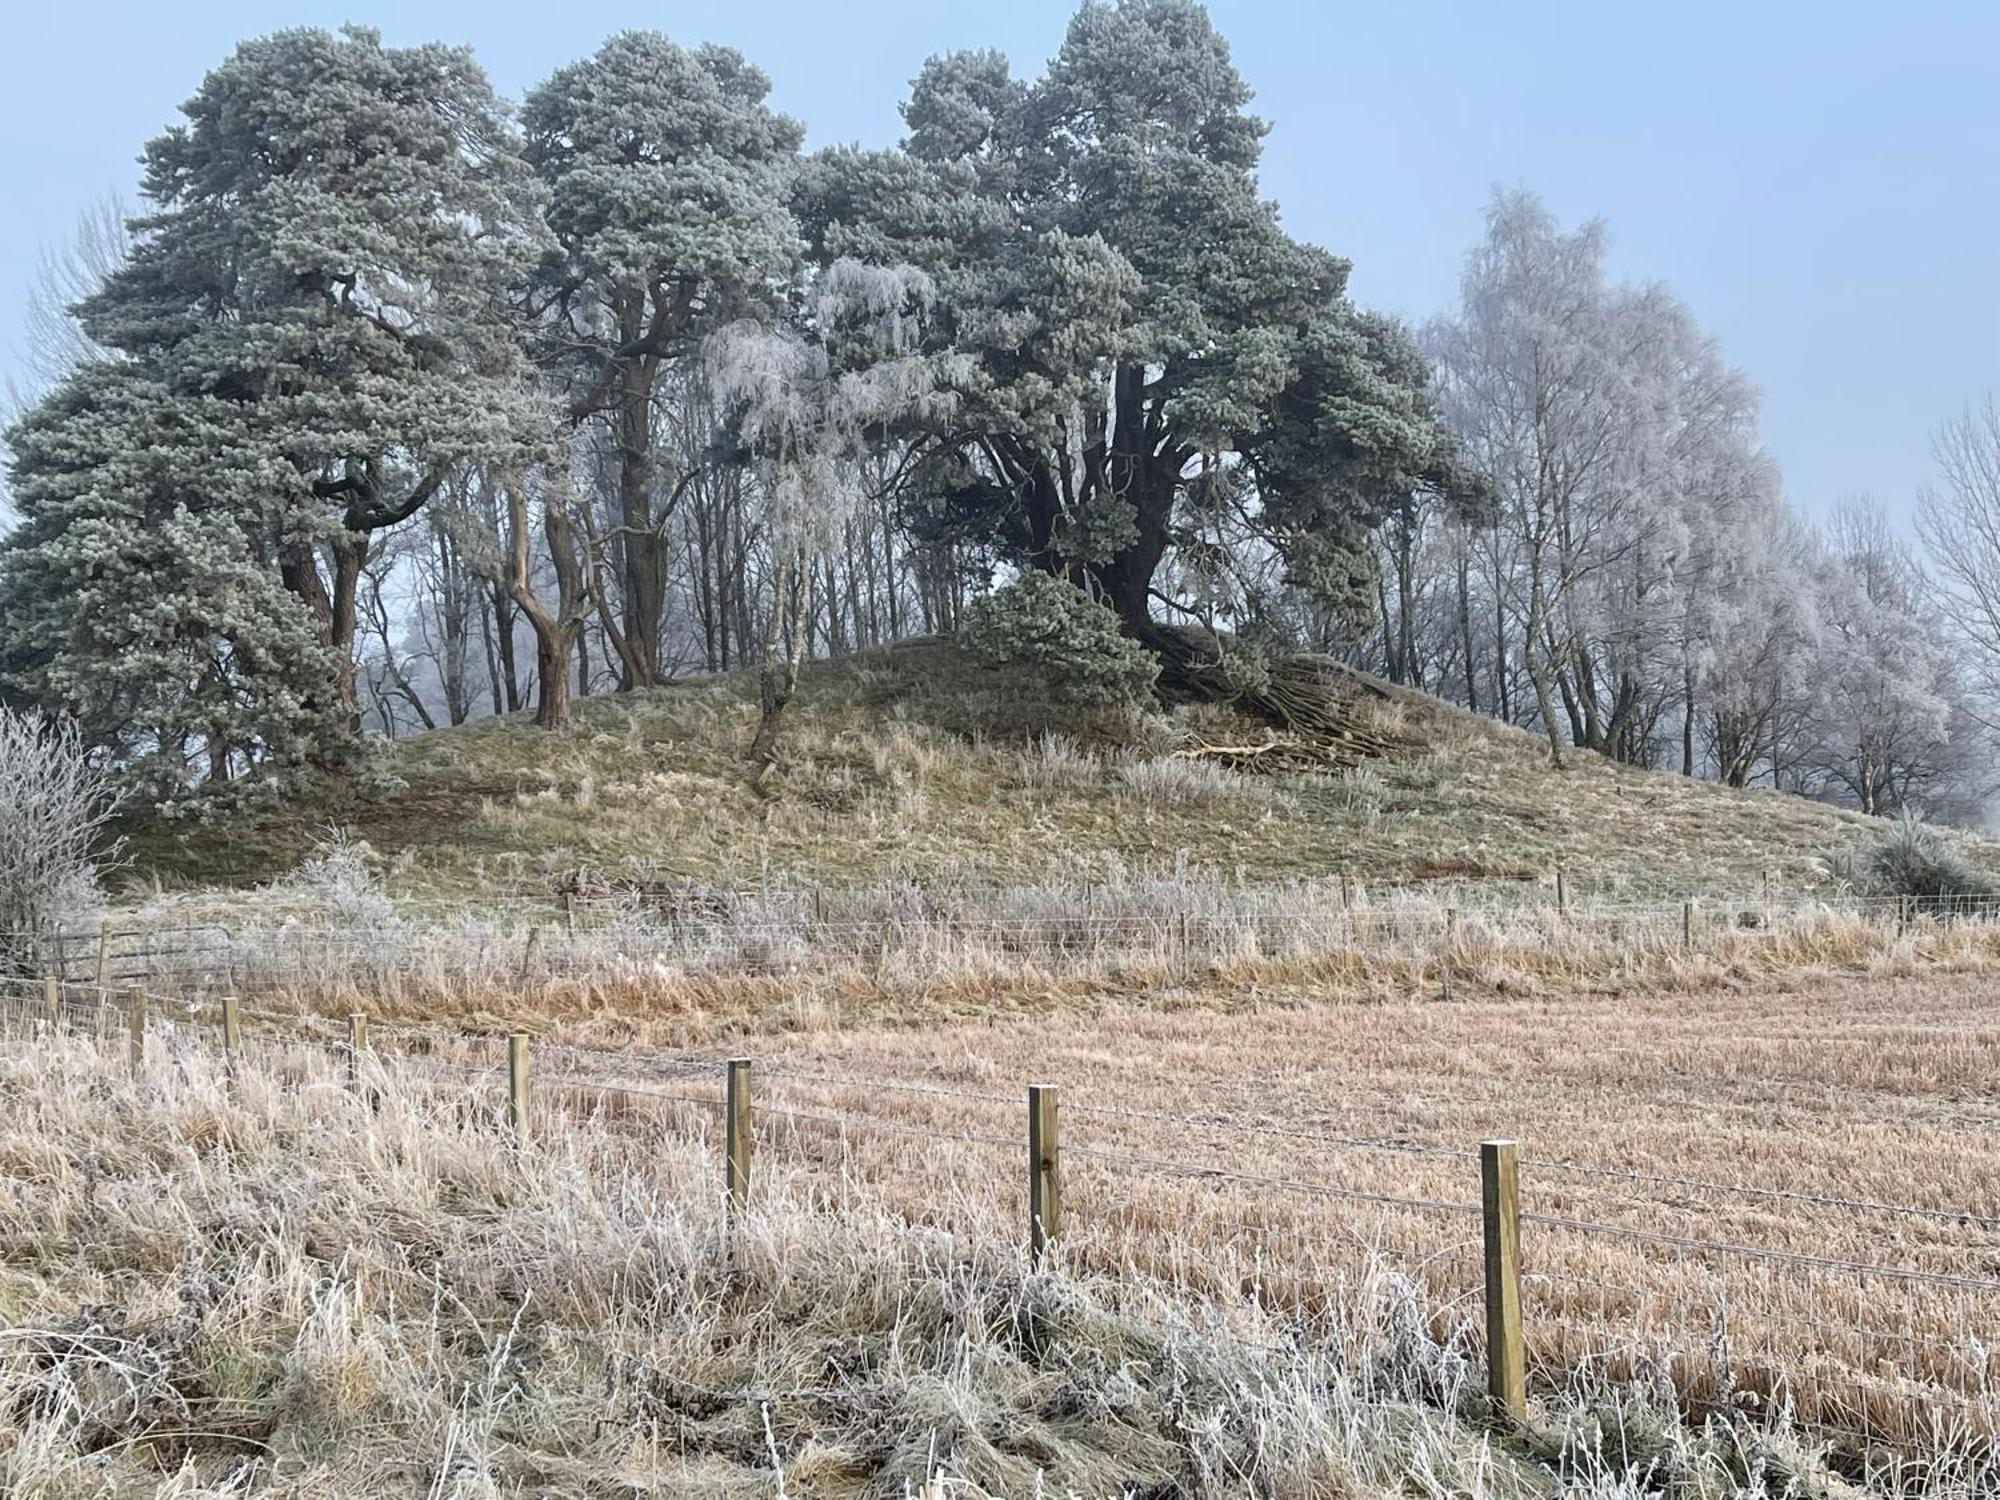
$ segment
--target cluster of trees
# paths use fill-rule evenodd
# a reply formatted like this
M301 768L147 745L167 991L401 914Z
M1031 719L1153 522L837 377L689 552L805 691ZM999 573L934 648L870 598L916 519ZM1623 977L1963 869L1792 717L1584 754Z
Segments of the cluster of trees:
M1145 638L1160 606L1202 617L1244 613L1239 565L1347 620L1362 619L1371 525L1413 490L1456 504L1461 489L1411 341L1345 299L1346 263L1285 235L1254 179L1263 126L1204 11L1190 0L1086 4L1044 77L1021 81L988 52L934 59L914 83L901 148L800 155L801 127L769 109L766 79L737 53L629 32L506 107L465 50L391 47L367 30L286 32L239 47L144 154L147 211L114 254L97 241L44 351L55 376L10 432L16 525L0 555L1 671L9 697L76 715L89 739L163 798L341 761L365 722L393 732L522 706L559 728L574 691L644 688L687 668L760 664L774 723L798 658L954 626L961 606L1009 566L1064 576Z
M30 311L32 393L8 435L14 527L0 542L0 700L68 716L128 782L162 804L279 784L301 768L342 764L368 728L393 735L527 707L558 729L577 693L642 689L691 671L759 667L765 711L751 763L762 775L801 659L957 628L966 607L1012 571L1058 578L1156 653L1187 639L1280 641L1333 652L1546 733L1555 757L1578 745L1628 760L1845 797L1873 810L1975 801L1982 704L2000 681L2000 517L1990 433L1968 426L1925 524L1967 571L1931 576L1861 512L1821 536L1789 514L1756 434L1756 397L1667 291L1610 285L1599 228L1564 233L1530 197L1497 198L1455 314L1417 333L1352 305L1344 260L1286 234L1255 178L1263 129L1224 43L1194 0L1089 0L1043 74L1021 79L989 51L933 58L913 82L898 148L802 152L802 127L769 107L767 79L736 52L627 32L508 105L462 48L388 48L369 30L285 32L240 46L145 153L143 216L94 215ZM1996 669L1968 676L1950 641L1981 642Z
M1534 197L1498 195L1464 273L1459 306L1423 332L1445 421L1494 493L1492 510L1468 521L1420 498L1394 512L1374 537L1377 621L1360 658L1385 675L1545 733L1557 761L1574 745L1632 763L1829 798L1875 814L1912 810L1963 820L1980 817L1993 782L1993 668L2000 665L2000 417L1967 415L1937 436L1943 482L1923 496L1920 516L1930 567L1867 500L1845 501L1823 527L1793 512L1756 432L1758 396L1666 288L1619 286L1607 279L1602 225L1564 231Z

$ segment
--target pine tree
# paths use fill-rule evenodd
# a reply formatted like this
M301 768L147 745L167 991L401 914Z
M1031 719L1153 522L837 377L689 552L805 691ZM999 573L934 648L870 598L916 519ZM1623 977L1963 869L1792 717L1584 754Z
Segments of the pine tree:
M1417 489L1471 493L1429 408L1424 367L1398 325L1357 311L1346 298L1347 262L1284 233L1255 176L1265 125L1246 111L1249 91L1202 7L1188 0L1084 4L1043 78L1019 82L996 53L960 53L927 62L903 111L911 132L901 152L828 151L813 159L801 178L800 214L819 255L916 263L937 281L939 337L975 359L948 426L935 432L932 471L941 527L989 542L1013 561L1074 577L1114 607L1130 634L1157 641L1156 603L1181 616L1217 591L1197 566L1275 550L1286 582L1358 620L1369 611L1368 530L1388 507ZM1254 585L1238 576L1226 608L1240 621L1255 612Z
M86 364L41 401L12 432L14 501L22 519L0 553L0 680L10 701L73 714L88 743L103 750L147 802L171 805L199 783L220 784L257 768L266 786L342 745L345 719L332 689L338 675L333 653L270 563L258 523L267 493L291 482L288 466L260 444L248 441L235 404L219 397L179 397L133 362Z
M178 124L145 148L144 192L154 211L135 221L132 254L78 310L83 331L112 356L83 367L27 417L14 439L13 490L24 523L0 555L0 608L39 623L10 649L10 693L83 713L96 738L126 758L195 778L338 754L357 722L354 658L358 583L375 534L412 516L460 466L521 461L541 446L548 424L527 380L509 300L542 242L535 185L501 104L468 51L443 46L386 49L373 31L289 31L244 44L203 81ZM144 700L149 711L121 729L115 706ZM143 687L141 661L161 670Z
M590 58L559 70L528 96L523 115L528 157L549 187L549 222L557 243L536 274L534 351L559 385L572 422L602 425L614 457L621 612L604 621L628 688L656 683L669 578L665 526L690 476L661 470L655 458L662 372L674 361L690 357L703 336L740 317L774 312L799 265L800 244L786 198L802 127L767 107L768 79L731 49L683 49L658 32L634 31L615 36Z

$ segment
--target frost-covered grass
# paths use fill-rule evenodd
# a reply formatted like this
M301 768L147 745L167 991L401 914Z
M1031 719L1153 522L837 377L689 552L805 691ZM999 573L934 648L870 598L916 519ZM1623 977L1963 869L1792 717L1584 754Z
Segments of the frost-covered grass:
M1233 771L1208 761L1164 757L1129 761L1120 767L1121 781L1137 801L1150 810L1173 809L1249 809L1269 801L1273 793L1270 779Z
M713 1113L693 1107L565 1098L547 1074L525 1149L502 1129L490 1078L393 1058L369 1059L357 1093L337 1057L277 1041L252 1045L231 1080L209 1048L161 1037L137 1080L127 1073L122 1039L27 1037L16 1024L0 1062L5 1328L0 1334L0 1492L27 1500L77 1496L1077 1496L1756 1497L1837 1493L1820 1442L1751 1412L1684 1425L1660 1380L1547 1379L1525 1428L1492 1422L1483 1408L1468 1308L1432 1302L1397 1254L1326 1240L1309 1307L1256 1294L1264 1253L1156 1200L1146 1208L1155 1270L1097 1264L1082 1250L1033 1271L1014 1248L1018 1214L976 1146L816 1141L779 1122L760 1136L753 1204L732 1236L721 1208ZM1911 1471L1906 1492L1952 1493L1963 1475Z
M1622 901L1575 890L1561 911L1547 888L1463 878L1401 889L1339 879L1250 886L1196 872L1113 869L1031 884L939 887L898 880L836 891L774 877L750 890L671 880L639 892L588 886L568 911L550 893L462 901L392 900L379 856L343 838L323 845L290 877L253 892L159 894L117 914L110 950L114 973L144 961L168 983L213 995L226 988L309 1013L479 1019L499 1014L533 1027L583 1017L770 1031L851 1018L1090 1011L1117 1002L1172 1008L1502 994L1560 1004L1601 988L1663 987L1687 993L1756 979L1897 973L1936 968L1988 973L2000 964L2000 923L1992 913L1902 912L1895 900L1841 895L1795 900L1753 891L1696 901ZM67 977L92 979L97 940L88 932L67 946ZM1115 776L1060 747L1038 774ZM1203 780L1235 774L1202 767Z
M1372 710L1423 748L1370 762L1368 778L1214 775L1254 783L1245 796L1184 798L1122 784L1121 760L1160 760L1179 738L1224 742L1260 733L1212 709L1136 725L1081 727L1055 749L1010 730L1010 699L969 659L943 643L922 643L808 668L789 716L782 761L767 799L750 789L743 759L757 718L754 681L742 674L579 704L575 731L550 738L519 717L485 722L385 747L369 778L331 785L278 814L214 825L139 829L140 868L176 885L275 879L294 868L331 824L346 826L384 855L393 890L424 895L547 891L564 870L674 876L741 888L770 878L844 888L895 878L928 885L1021 883L1192 867L1260 884L1347 872L1370 883L1454 876L1545 883L1566 866L1574 889L1637 897L1757 889L1768 871L1785 892L1822 885L1829 851L1872 843L1879 824L1800 799L1622 768L1583 754L1557 774L1532 738L1413 695ZM1959 841L1984 860L1990 846Z

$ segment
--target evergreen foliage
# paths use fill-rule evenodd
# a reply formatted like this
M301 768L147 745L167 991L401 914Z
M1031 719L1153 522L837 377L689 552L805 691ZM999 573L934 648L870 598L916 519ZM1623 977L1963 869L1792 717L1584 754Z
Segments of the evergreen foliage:
M5 662L9 695L79 716L90 737L161 796L180 783L219 782L342 758L358 721L354 672L358 583L375 534L415 515L459 465L522 461L546 442L506 300L541 238L536 190L501 104L468 51L440 46L388 49L371 30L297 30L246 43L204 80L178 124L146 147L143 186L153 211L136 221L131 255L77 311L83 331L109 354L81 365L27 415L13 437L12 496L24 522L0 554L0 613L10 619Z
M1951 845L1939 831L1905 813L1865 859L1858 882L1869 894L1913 898L1921 908L1956 909L1969 902L1988 903L2000 897L2000 883Z
M937 528L991 546L1016 564L1086 577L1133 635L1151 637L1156 596L1182 608L1254 616L1270 590L1252 567L1214 566L1236 552L1277 557L1279 578L1352 620L1367 616L1367 532L1388 507L1420 488L1466 503L1479 495L1433 417L1423 366L1402 329L1349 303L1345 260L1285 235L1255 176L1265 124L1245 111L1250 93L1202 7L1187 0L1084 4L1042 79L1017 81L993 52L954 53L926 63L903 110L911 134L901 152L822 152L801 175L800 216L820 256L909 261L931 273L940 291L939 334L971 359L951 421L930 431Z
M961 634L962 643L979 658L995 666L1029 666L1050 694L1067 706L1087 710L1137 707L1150 702L1160 663L1151 653L1121 630L1117 616L1065 580L1031 570L980 599L968 609Z
M130 790L173 811L284 791L309 771L353 772L364 726L391 734L525 708L561 731L579 695L663 685L684 669L759 671L766 714L750 758L761 780L798 661L971 626L1117 699L1150 651L1162 695L1220 701L1309 737L1341 733L1355 665L1541 732L1557 763L1571 750L1842 801L1871 813L1977 821L1990 801L2000 657L2000 417L1971 409L1938 434L1939 485L1920 504L1921 561L1866 504L1815 527L1791 508L1758 432L1758 394L1666 286L1613 280L1603 224L1564 227L1531 192L1496 193L1452 311L1416 336L1351 302L1346 260L1286 233L1257 180L1265 128L1226 45L1196 0L1084 0L1047 67L1020 77L992 50L934 56L910 85L899 146L800 153L804 127L772 108L770 81L737 51L624 31L528 91L517 119L462 47L387 47L372 30L287 30L239 45L145 151L142 214L93 213L30 293L29 397L8 434L13 531L0 536L0 701L74 722ZM1029 577L982 607L996 577Z
M691 478L684 454L705 446L706 434L674 431L660 389L678 361L693 356L702 337L742 317L774 317L796 273L802 248L786 198L802 126L767 107L768 79L733 49L682 48L658 32L632 31L613 37L591 58L560 69L527 96L523 117L527 158L546 183L553 248L535 271L529 339L537 363L550 375L573 423L589 423L603 440L615 482L621 609L605 621L628 688L656 683L670 571L664 527Z

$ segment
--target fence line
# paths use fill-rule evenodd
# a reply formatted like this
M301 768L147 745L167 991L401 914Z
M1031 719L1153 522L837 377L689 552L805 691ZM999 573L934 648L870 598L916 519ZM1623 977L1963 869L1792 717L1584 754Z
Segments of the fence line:
M73 982L117 983L158 979L237 989L329 978L354 982L423 973L442 952L456 969L518 978L615 975L622 964L738 964L754 970L808 966L814 961L885 964L895 958L949 960L959 947L992 946L995 956L1034 955L1054 964L1139 958L1186 962L1368 954L1385 943L1409 959L1446 960L1471 941L1522 945L1596 940L1666 950L1784 940L1844 919L1891 931L2000 922L2000 898L1734 895L1639 901L1548 899L1542 887L1508 900L1485 890L1399 890L1380 902L1329 882L1261 888L1191 883L992 888L975 892L892 887L842 892L708 892L692 904L638 897L575 898L564 907L503 896L439 919L423 904L372 903L337 927L275 913L235 930L223 922L107 920L96 932L0 932L0 967L28 958ZM852 915L828 912L828 899L864 904ZM999 909L962 911L963 903L984 898Z

